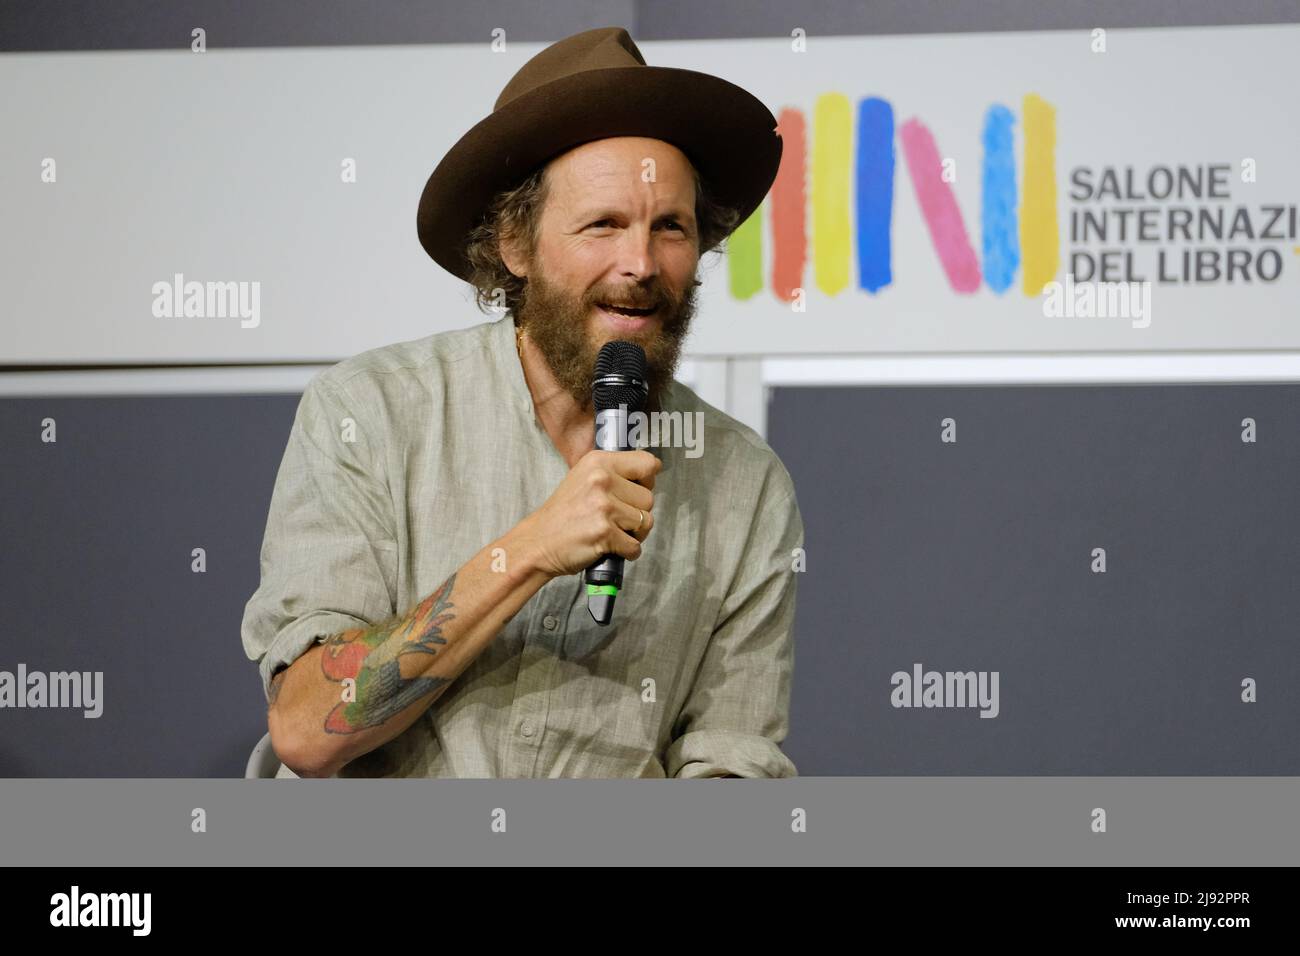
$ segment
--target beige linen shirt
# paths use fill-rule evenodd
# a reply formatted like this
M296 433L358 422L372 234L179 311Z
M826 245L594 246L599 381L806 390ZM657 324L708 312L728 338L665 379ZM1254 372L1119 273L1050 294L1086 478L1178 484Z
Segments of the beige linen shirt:
M779 746L787 734L793 655L796 550L803 547L803 525L788 471L758 435L673 380L661 401L665 410L704 414L702 454L692 458L684 446L652 449L664 461L655 486L655 525L638 560L628 562L611 625L601 628L589 617L582 574L552 579L536 593L485 650L404 733L342 768L338 776L457 777L791 777L797 770ZM261 581L244 610L241 640L268 690L271 676L330 634L383 621L416 605L478 551L542 505L568 473L568 465L537 420L508 318L364 352L316 375L302 396L275 483L260 560Z

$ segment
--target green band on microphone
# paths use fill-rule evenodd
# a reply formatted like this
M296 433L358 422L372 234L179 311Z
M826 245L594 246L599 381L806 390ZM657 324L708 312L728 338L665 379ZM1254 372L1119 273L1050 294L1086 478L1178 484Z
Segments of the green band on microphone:
M619 589L617 586L609 585L599 585L587 584L587 591L588 595L595 595L599 594L617 596Z

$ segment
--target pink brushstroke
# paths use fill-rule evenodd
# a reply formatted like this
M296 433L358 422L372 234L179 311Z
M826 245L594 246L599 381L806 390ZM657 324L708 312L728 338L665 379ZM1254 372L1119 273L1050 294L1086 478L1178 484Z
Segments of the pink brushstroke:
M953 290L960 293L971 293L980 289L981 279L979 264L950 184L942 179L942 162L933 136L929 129L917 119L911 119L902 125L899 132L911 179L935 249Z

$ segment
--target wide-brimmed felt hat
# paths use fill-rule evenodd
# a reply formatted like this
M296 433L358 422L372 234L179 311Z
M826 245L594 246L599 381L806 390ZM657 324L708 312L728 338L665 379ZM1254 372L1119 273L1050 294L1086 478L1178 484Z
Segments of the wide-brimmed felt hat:
M464 280L470 273L464 250L469 234L482 220L494 195L517 185L539 166L581 144L610 137L637 136L663 140L679 148L697 169L714 201L738 209L742 223L759 205L775 180L783 148L771 110L746 90L718 77L692 70L648 66L626 29L613 27L585 31L548 46L522 66L497 98L493 112L462 136L433 171L422 192L417 213L417 231L422 246L437 263Z

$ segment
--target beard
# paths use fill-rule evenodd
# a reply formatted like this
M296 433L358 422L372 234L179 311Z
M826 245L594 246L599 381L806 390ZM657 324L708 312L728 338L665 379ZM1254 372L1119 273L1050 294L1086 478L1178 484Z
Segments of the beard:
M592 375L600 349L609 341L623 340L640 345L645 353L649 389L646 410L650 412L660 411L663 392L676 372L683 343L696 309L696 292L699 282L693 273L681 296L676 298L658 278L626 289L595 289L588 295L572 295L564 288L550 283L542 271L534 267L515 311L515 324L526 332L539 349L558 384L583 408L592 403ZM593 338L588 328L597 302L629 303L639 308L657 307L657 323L639 332L602 331Z

